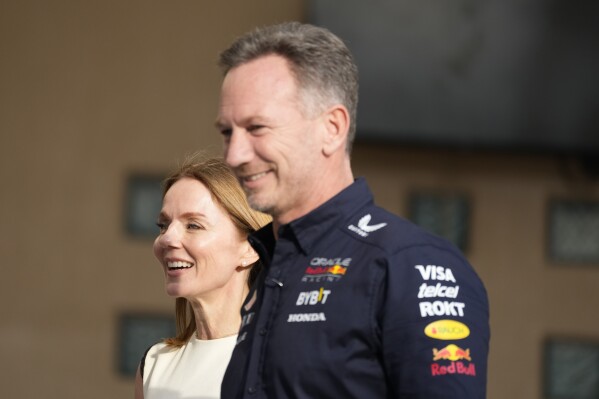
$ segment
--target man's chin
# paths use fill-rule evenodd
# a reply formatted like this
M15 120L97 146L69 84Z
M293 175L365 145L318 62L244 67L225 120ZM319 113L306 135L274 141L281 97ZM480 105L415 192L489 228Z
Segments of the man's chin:
M268 214L272 215L273 207L273 202L267 201L255 194L248 194L247 200L251 208L257 211Z

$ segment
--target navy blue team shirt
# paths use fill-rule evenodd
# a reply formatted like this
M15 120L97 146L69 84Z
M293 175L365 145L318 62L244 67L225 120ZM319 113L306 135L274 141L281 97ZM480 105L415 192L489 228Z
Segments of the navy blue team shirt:
M461 253L450 243L375 205L366 181L358 178L353 184L311 213L280 227L276 241L270 224L248 238L265 265L242 307L242 322L237 343L222 384L222 399L247 398L355 398L359 399L402 398L453 398L458 399L485 398L488 348L490 339L488 300L483 283Z

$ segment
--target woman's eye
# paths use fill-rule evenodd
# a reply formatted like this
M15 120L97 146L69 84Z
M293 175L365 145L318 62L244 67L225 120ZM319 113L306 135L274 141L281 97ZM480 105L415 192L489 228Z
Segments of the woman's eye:
M194 230L198 230L202 229L202 226L198 224L193 223L189 223L187 226L188 229Z

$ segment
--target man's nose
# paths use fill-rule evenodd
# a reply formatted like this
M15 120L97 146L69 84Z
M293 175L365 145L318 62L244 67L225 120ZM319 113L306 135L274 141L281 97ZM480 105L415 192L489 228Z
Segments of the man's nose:
M242 129L237 129L232 131L228 141L225 143L224 154L225 161L230 167L235 168L249 162L252 158L253 154L253 150L250 138L247 132Z

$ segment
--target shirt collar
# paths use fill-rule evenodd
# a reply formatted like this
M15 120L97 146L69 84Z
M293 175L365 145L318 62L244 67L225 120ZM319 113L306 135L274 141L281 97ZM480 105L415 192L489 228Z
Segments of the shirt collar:
M347 227L343 223L365 206L373 202L373 196L364 178L358 178L349 186L320 206L309 213L279 228L278 236L282 239L287 239L295 242L304 254L310 253L315 245L329 235L336 224L342 228ZM252 235L260 242L271 257L275 243L272 224L271 223Z
M331 233L333 226L342 224L366 205L373 203L373 196L364 178L358 178L349 186L320 206L309 213L285 225L280 226L278 234L280 238L293 241L305 255L310 253L315 245ZM264 260L264 255L268 255L267 263L270 263L276 242L274 235L272 222L251 235L249 240ZM343 224L341 228L348 227Z

